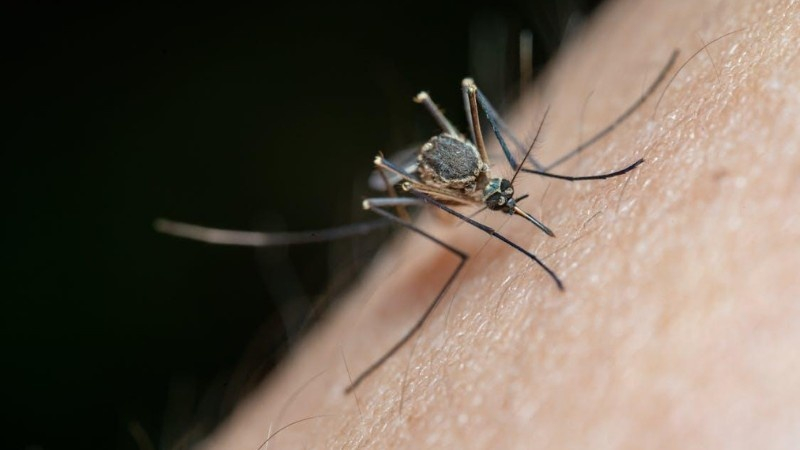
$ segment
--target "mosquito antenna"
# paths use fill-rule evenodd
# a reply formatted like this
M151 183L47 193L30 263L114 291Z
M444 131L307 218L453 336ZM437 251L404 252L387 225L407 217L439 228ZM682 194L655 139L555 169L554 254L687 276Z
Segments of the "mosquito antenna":
M545 172L558 166L570 159L598 141L612 131L630 116L651 96L666 77L667 74L676 61L679 52L676 48L672 53L668 61L662 69L655 80L651 84L646 91L615 120L586 141L553 162L543 168Z
M528 149L521 163L516 167L515 172L513 176L510 181L512 185L518 175L522 169L525 163L532 151L537 141L549 112L550 106L548 105L543 115L543 116L533 140Z

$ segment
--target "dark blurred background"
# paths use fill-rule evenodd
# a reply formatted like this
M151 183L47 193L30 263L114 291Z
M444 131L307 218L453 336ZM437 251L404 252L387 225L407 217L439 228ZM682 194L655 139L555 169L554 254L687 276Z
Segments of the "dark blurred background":
M364 266L382 237L264 251L207 245L160 235L151 229L154 218L165 217L222 228L307 230L369 219L358 210L374 154L407 147L434 134L436 124L410 99L420 89L427 89L463 130L459 80L471 74L501 108L516 98L519 76L517 38L523 28L534 31L534 64L541 68L565 35L590 13L597 1L530 0L463 4L415 1L367 6L294 4L279 6L202 5L189 2L160 6L34 2L3 8L4 110L1 172L3 189L2 258L2 448L171 448L195 441L226 416L240 396L262 379L335 291Z

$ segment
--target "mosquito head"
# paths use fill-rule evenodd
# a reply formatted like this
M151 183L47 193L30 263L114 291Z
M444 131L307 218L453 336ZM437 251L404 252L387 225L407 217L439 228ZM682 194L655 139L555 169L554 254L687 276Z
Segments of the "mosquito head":
M485 204L490 210L501 211L510 214L514 214L514 210L516 203L513 197L514 191L512 184L509 180L502 178L492 178L486 185L483 192L483 200Z
M491 210L500 211L510 215L519 215L535 225L549 236L555 237L555 234L545 225L537 219L517 206L517 200L513 199L514 190L511 181L503 178L493 178L487 184L483 192L483 200L487 208Z

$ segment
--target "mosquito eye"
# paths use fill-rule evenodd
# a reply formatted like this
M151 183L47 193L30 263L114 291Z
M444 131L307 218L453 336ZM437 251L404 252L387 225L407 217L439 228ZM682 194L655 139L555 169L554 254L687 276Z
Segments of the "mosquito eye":
M485 199L485 203L487 207L491 210L500 210L504 208L508 200L505 196L500 193L496 192Z

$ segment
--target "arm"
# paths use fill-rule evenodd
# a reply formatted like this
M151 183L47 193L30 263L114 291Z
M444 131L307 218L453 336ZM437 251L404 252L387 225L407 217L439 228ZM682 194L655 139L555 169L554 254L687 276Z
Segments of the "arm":
M628 176L580 184L520 176L518 193L530 192L529 204L556 232L558 239L544 237L523 221L487 215L488 223L547 261L566 283L562 294L541 270L522 256L472 230L425 218L418 224L473 256L422 332L352 394L342 394L349 377L373 362L414 323L459 261L423 239L402 235L392 243L348 297L208 443L213 447L256 448L270 433L298 419L309 419L285 429L269 444L275 448L409 447L586 448L599 446L658 447L759 448L797 442L800 419L800 356L800 285L796 280L800 259L800 60L798 54L800 6L787 1L667 2L651 1L611 3L548 70L541 95L532 92L522 100L515 128L519 137L529 134L547 104L552 106L538 158L546 164L578 144L580 126L586 136L610 122L641 92L676 47L681 48L681 64L707 41L742 28L697 54L672 81L657 109L652 98L631 119L557 172L580 175L611 170L644 157L646 162ZM581 125L577 120L588 92L594 91Z

